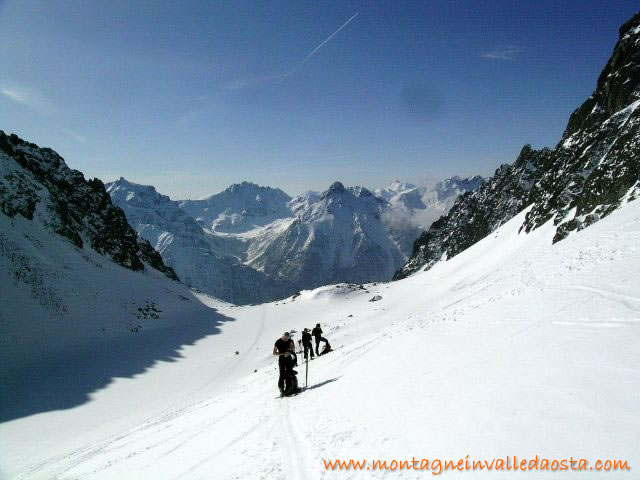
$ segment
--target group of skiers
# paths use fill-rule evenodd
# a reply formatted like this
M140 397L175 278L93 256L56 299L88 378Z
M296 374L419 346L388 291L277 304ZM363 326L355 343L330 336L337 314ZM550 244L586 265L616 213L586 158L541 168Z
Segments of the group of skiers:
M290 332L284 332L282 336L276 340L272 354L278 356L279 374L278 386L280 391L280 396L288 396L296 394L300 391L297 382L296 372L293 368L298 365L294 341ZM304 328L301 341L304 352L304 359L308 361L309 356L314 359L314 350L312 346L312 336L315 340L315 355L320 356L331 351L331 347L327 339L322 336L323 332L318 322L315 328L310 332L308 328ZM319 351L321 341L325 343L322 351Z

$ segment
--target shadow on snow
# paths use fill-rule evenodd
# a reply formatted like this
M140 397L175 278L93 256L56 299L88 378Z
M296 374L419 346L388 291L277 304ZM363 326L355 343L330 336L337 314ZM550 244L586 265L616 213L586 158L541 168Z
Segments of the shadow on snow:
M207 336L220 333L220 324L234 319L221 314L214 309L207 309L206 315L167 327L145 330L139 333L106 339L99 339L76 349L69 349L58 355L34 359L29 365L23 365L19 371L2 372L2 385L0 389L0 423L39 413L76 407L90 400L90 394L105 387L116 377L130 378L142 373L158 361L174 362L182 357L179 351L183 346L190 345Z
M305 389L307 390L311 390L317 388L319 388L327 384L337 381L340 377L334 377L336 378L329 379L324 381L310 386Z

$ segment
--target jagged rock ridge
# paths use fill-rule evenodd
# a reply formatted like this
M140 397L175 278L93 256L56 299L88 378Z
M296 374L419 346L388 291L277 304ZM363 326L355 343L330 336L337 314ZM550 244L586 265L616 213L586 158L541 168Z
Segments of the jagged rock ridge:
M69 168L61 157L53 149L39 147L21 139L16 134L8 135L0 129L0 212L9 217L20 215L32 221L37 216L48 229L69 240L72 244L81 249L87 246L117 263L132 270L143 270L145 263L162 272L171 279L178 280L175 272L165 265L159 253L154 250L148 242L140 238L128 223L122 210L114 205L103 184L99 179L86 180L81 172Z
M611 58L599 78L594 92L571 116L562 138L554 149L533 150L528 144L524 147L514 164L501 166L494 175L473 192L462 195L447 214L438 220L415 241L411 257L405 266L395 274L394 279L403 278L423 268L429 268L439 260L451 258L487 235L526 207L531 206L521 230L527 233L553 218L556 229L554 242L561 240L571 233L586 227L612 212L623 202L635 199L639 194L640 150L639 136L640 120L640 36L640 14L636 14L620 28L619 37Z

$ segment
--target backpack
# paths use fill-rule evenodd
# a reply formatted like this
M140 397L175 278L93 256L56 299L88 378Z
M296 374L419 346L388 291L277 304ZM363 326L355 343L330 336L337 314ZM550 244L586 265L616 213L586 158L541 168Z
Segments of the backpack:
M322 350L319 354L319 355L323 355L332 351L332 349L328 341L325 341L325 344Z
M293 370L292 369L290 377L288 377L285 383L285 390L284 392L286 396L294 395L300 392L302 390L298 386L297 371Z

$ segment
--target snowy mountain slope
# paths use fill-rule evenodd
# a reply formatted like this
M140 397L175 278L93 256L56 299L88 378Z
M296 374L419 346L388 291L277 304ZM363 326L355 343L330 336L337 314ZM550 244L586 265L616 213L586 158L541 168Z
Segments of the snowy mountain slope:
M476 190L485 179L477 175L469 178L462 178L455 176L447 178L430 187L417 187L411 184L401 182L396 180L384 189L376 190L376 194L389 202L389 206L384 211L382 215L383 222L389 230L391 236L407 258L411 255L414 242L424 230L428 229L432 223L444 215L450 210L458 196Z
M249 182L243 182L239 184L234 184L218 194L214 194L199 200L184 200L179 202L179 206L206 228L214 232L227 233L241 233L265 226L278 219L289 217L290 213L286 203L292 199L280 189L260 186Z
M69 168L61 157L50 148L41 148L34 144L23 140L14 134L8 136L0 129L0 212L9 218L22 217L40 224L52 233L62 236L80 249L88 247L131 270L144 270L144 262L173 279L177 279L172 269L165 266L160 256L147 242L140 239L127 223L123 212L112 204L102 182L98 179L86 181L81 172Z
M93 390L104 387L115 375L130 376L141 372L156 360L173 358L180 346L217 331L217 324L224 318L201 303L185 285L175 281L175 272L163 263L160 255L129 226L123 212L112 204L100 180L86 181L80 172L69 169L57 153L0 133L0 385L0 416L3 420L59 408L70 408L84 402ZM45 379L40 373L78 358L89 370L66 383L58 374ZM43 385L57 392L52 399L43 391L25 400L24 389ZM94 359L110 352L122 353L97 369L89 367ZM137 352L133 357L124 346Z
M252 307L217 306L223 314L236 320L222 324L222 331L181 349L179 362L159 362L136 378L120 379L93 394L90 401L74 409L18 419L0 425L0 436L12 439L3 449L1 464L6 478L152 478L157 479L230 478L368 478L374 472L326 472L322 459L443 459L507 457L586 458L593 467L596 459L626 459L633 469L640 462L637 394L640 389L640 301L636 276L640 268L640 202L632 201L591 227L552 245L555 227L551 221L527 234L519 231L529 208L451 260L399 282L365 286L366 290L344 285L318 288L286 301ZM310 389L295 398L277 400L277 366L269 351L281 331L319 323L337 351L310 363ZM492 478L497 472L447 472L453 478ZM393 477L412 479L430 472L394 471ZM535 472L537 478L557 478L558 472ZM597 472L598 478L614 478L622 474ZM501 472L508 478L522 477L523 472ZM368 301L377 294L381 301Z
M121 267L89 248L79 249L63 238L52 234L41 223L18 216L10 218L0 214L0 296L2 300L0 311L0 414L1 420L61 408L70 408L86 401L91 392L108 384L112 377L138 375L157 360L175 357L179 348L217 330L217 325L224 317L204 306L185 285L172 281L153 269L136 272ZM67 366L73 370L81 364L88 369L80 375L65 379L63 370ZM42 390L35 396L30 389L41 387L57 392L48 398ZM99 368L91 363L104 355L110 360ZM33 395L28 402L25 395Z
M428 268L443 258L451 258L490 233L526 207L533 205L522 225L529 232L553 218L556 226L553 242L564 239L571 233L591 225L617 208L629 196L637 196L640 192L640 108L640 33L640 12L620 28L618 41L609 61L598 79L595 91L571 116L561 140L554 150L547 149L535 150L526 144L513 165L504 165L476 191L461 196L447 215L436 222L416 240L411 258L394 278L403 278L423 268Z
M376 195L390 202L394 197L397 197L405 193L413 191L417 188L419 188L415 185L407 182L402 182L399 180L395 180L385 187L380 189L376 189L374 192Z
M388 280L395 265L401 265L404 257L396 245L392 242L380 218L386 202L362 187L345 188L340 182L336 182L319 196L308 195L292 200L292 208L295 212L295 219L265 241L261 239L252 243L248 251L248 264L264 272L271 277L287 279L294 284L309 288L339 282L361 282Z
M234 249L225 255L218 252L224 249L217 236L206 234L202 227L175 202L157 192L154 187L136 184L122 178L107 185L107 190L114 204L122 208L129 222L143 239L148 240L161 255L165 262L176 271L183 282L223 300L236 304L259 303L284 297L296 290L284 282L272 279L248 266L243 264L233 255Z

